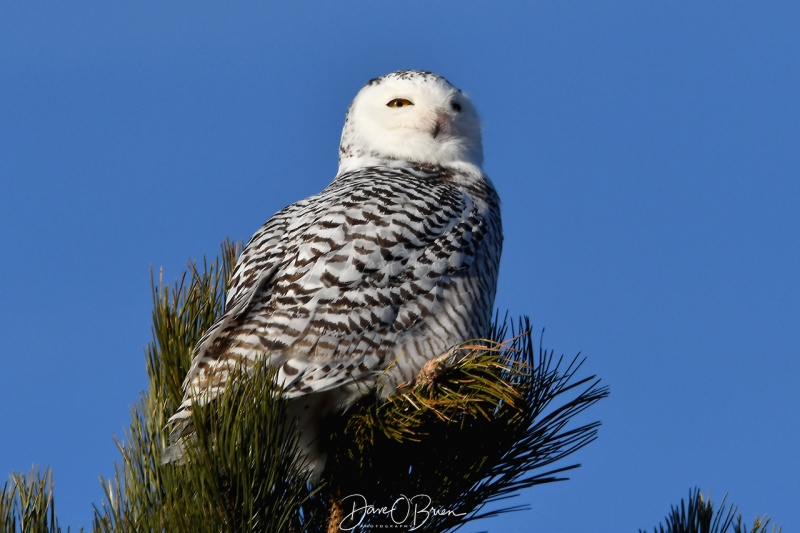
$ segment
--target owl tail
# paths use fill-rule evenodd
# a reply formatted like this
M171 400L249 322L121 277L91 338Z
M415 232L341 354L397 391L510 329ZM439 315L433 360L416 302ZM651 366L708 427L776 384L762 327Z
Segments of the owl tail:
M179 409L170 419L169 422L172 426L169 437L170 443L163 451L161 459L161 464L167 464L172 463L179 464L183 464L184 451L194 435L194 426L191 415L191 409Z

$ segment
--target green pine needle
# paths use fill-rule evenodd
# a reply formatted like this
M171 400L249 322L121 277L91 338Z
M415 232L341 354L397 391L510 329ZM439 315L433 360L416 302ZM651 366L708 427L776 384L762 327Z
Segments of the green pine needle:
M274 389L274 371L264 364L234 375L225 391L206 405L193 404L194 434L187 441L184 464L160 464L169 439L167 421L183 399L182 383L190 365L193 347L222 312L227 282L239 250L227 241L218 260L190 265L189 270L174 286L165 286L161 277L153 282L153 340L145 352L150 387L133 407L131 424L118 444L122 456L113 479L102 481L106 499L95 510L93 532L327 532L354 525L351 531L372 531L389 523L385 513L359 517L347 500L358 494L375 507L426 502L440 512L411 514L420 532L453 530L470 521L524 508L498 505L527 487L563 480L564 474L579 465L562 461L596 439L599 422L577 420L585 410L607 396L608 391L594 376L578 377L583 358L564 359L535 346L527 318L510 327L499 319L484 340L467 342L425 380L406 385L384 402L370 395L328 421L324 435L329 458L321 482L309 485L286 412L286 403ZM50 472L32 471L27 475L13 474L0 493L0 524L3 532L58 533ZM732 521L733 512L716 514L698 492L690 495L689 505L674 510L658 533L693 531L725 532L732 524L736 533L766 533L768 518L757 519L752 530ZM713 529L679 529L686 524L707 524Z
M12 473L9 480L4 484L0 499L0 524L3 532L62 533L56 518L53 496L53 485L52 474L49 468L42 473L35 467L26 474Z
M726 512L725 497L720 505L719 509L715 511L713 504L696 488L690 491L688 501L682 499L679 506L673 506L665 520L665 524L657 526L654 530L655 533L729 533L732 527L734 533L768 533L767 528L771 520L767 517L756 517L753 527L749 528L744 524L742 514L736 515L737 507L732 505ZM782 528L774 525L771 533L780 533ZM646 533L643 529L639 533Z
M552 353L534 349L529 321L523 320L510 341L500 342L506 332L506 325L493 329L492 339L466 342L461 348L461 357L432 382L407 387L384 402L369 397L356 404L332 439L334 465L329 471L328 483L344 497L351 494L366 494L376 506L389 505L401 495L425 495L437 507L454 513L428 518L425 526L436 532L460 526L469 521L521 508L511 507L482 511L486 504L502 500L527 487L565 479L560 474L578 465L551 467L554 463L595 440L599 423L593 422L575 427L568 426L570 419L609 394L594 376L575 380L580 363L577 359L562 369L562 360L554 361ZM361 528L386 526L387 517L378 515L364 518Z

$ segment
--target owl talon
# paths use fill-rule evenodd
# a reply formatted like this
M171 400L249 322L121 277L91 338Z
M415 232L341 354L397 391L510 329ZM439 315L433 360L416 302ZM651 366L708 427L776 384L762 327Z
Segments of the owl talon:
M447 367L447 360L450 356L450 354L444 354L425 363L415 379L415 384L421 384L428 385L432 383L446 371Z

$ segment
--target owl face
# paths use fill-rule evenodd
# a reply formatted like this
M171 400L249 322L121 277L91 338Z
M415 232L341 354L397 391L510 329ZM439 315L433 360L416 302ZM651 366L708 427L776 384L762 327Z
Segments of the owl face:
M479 118L474 107L467 96L443 78L431 73L416 71L400 71L372 80L360 91L351 104L345 124L340 151L340 173L343 166L363 166L374 164L373 160L390 159L430 164L449 165L457 163L469 163L480 166L483 160Z

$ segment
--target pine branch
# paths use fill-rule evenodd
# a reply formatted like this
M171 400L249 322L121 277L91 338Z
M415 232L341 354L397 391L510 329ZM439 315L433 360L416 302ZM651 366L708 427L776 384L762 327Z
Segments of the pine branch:
M563 473L578 466L553 464L595 439L598 422L570 428L570 419L608 394L594 377L575 379L581 363L577 358L568 364L541 349L536 353L527 320L521 321L511 341L501 345L507 326L495 327L488 340L465 344L457 361L442 366L441 376L403 389L386 403L367 396L345 414L330 418L328 446L330 459L323 483L307 485L283 399L275 391L272 370L263 364L232 378L225 392L207 405L192 405L195 432L182 465L161 465L161 455L167 444L166 421L182 400L181 382L190 364L192 348L222 311L226 281L237 253L232 245L224 244L222 260L191 269L173 288L154 283L153 343L147 349L147 367L152 385L132 411L132 424L119 446L124 460L114 480L106 483L106 501L96 510L95 531L325 531L339 526L337 516L347 512L346 498L362 493L378 505L391 505L401 494L427 496L441 514L427 519L425 528L440 531L521 507L482 511L485 505L507 499L523 488L564 479ZM374 517L360 525L378 524L384 517Z
M554 360L552 352L534 349L528 320L523 319L511 341L501 344L497 339L505 336L506 326L495 327L491 339L462 345L463 356L432 383L415 385L381 403L370 397L360 401L333 438L334 465L329 473L329 485L339 488L351 510L341 527L360 531L391 524L390 516L352 512L353 505L364 502L375 507L391 506L404 495L415 504L427 504L444 514L436 516L419 513L417 523L424 521L424 530L439 531L456 528L470 521L523 508L508 507L482 512L485 505L510 498L520 490L536 485L565 479L562 474L578 465L551 467L556 462L596 439L598 422L567 428L573 417L608 394L594 377L574 379L582 362L576 358L564 368L562 359ZM402 515L410 501L400 501Z
M296 460L294 433L286 422L285 403L275 391L273 370L264 364L251 371L235 370L230 385L219 397L206 405L192 405L194 430L192 442L186 448L184 465L162 464L161 457L168 443L167 420L180 404L183 394L181 384L190 364L193 347L222 311L227 280L237 254L234 245L224 242L221 260L203 264L202 270L192 263L188 274L172 287L154 283L153 342L147 347L147 367L151 386L132 410L132 423L123 440L118 443L123 459L114 479L104 483L107 497L95 514L94 530L100 532L187 531L198 532L243 531L302 531L301 508L316 490L305 482L302 463Z
M147 347L147 368L151 385L132 409L132 422L118 446L123 457L112 480L104 481L105 499L95 510L94 532L230 531L299 532L370 531L391 519L379 507L396 505L395 513L406 510L405 530L434 531L454 530L474 520L525 508L516 506L485 509L513 497L521 489L566 479L563 474L579 466L560 462L596 438L599 422L576 424L573 419L609 393L594 376L577 377L584 359L567 360L534 346L527 318L509 333L506 321L498 321L486 340L464 343L457 358L435 368L430 378L405 387L385 402L367 396L342 415L331 418L327 434L329 462L322 481L314 487L306 483L302 461L296 453L296 435L286 417L286 402L275 392L273 371L264 364L234 377L226 391L208 405L193 405L194 440L184 465L161 465L162 454L168 443L167 420L183 399L182 382L189 367L194 345L222 312L227 281L237 254L236 246L224 242L220 260L191 266L188 273L171 287L154 280L153 342ZM56 520L51 473L33 470L27 475L13 474L0 493L0 527L7 532L56 533L61 531ZM687 503L675 508L655 533L704 532L767 533L769 517L757 518L750 530L722 504L718 512L695 490ZM363 517L353 509L358 494L373 513Z
M11 474L10 480L5 483L0 498L0 523L3 532L13 532L62 533L56 518L53 496L53 487L52 474L49 468L42 474L35 466L26 474Z
M654 529L654 533L728 533L732 526L734 533L768 533L767 528L771 520L768 516L755 517L754 524L750 529L744 524L742 515L735 516L738 508L734 505L725 511L725 501L727 497L723 498L720 508L715 512L713 504L695 488L689 492L688 503L682 499L679 507L674 505L665 520L665 525L659 525ZM780 533L782 528L774 525L771 533ZM646 533L643 529L638 533Z

